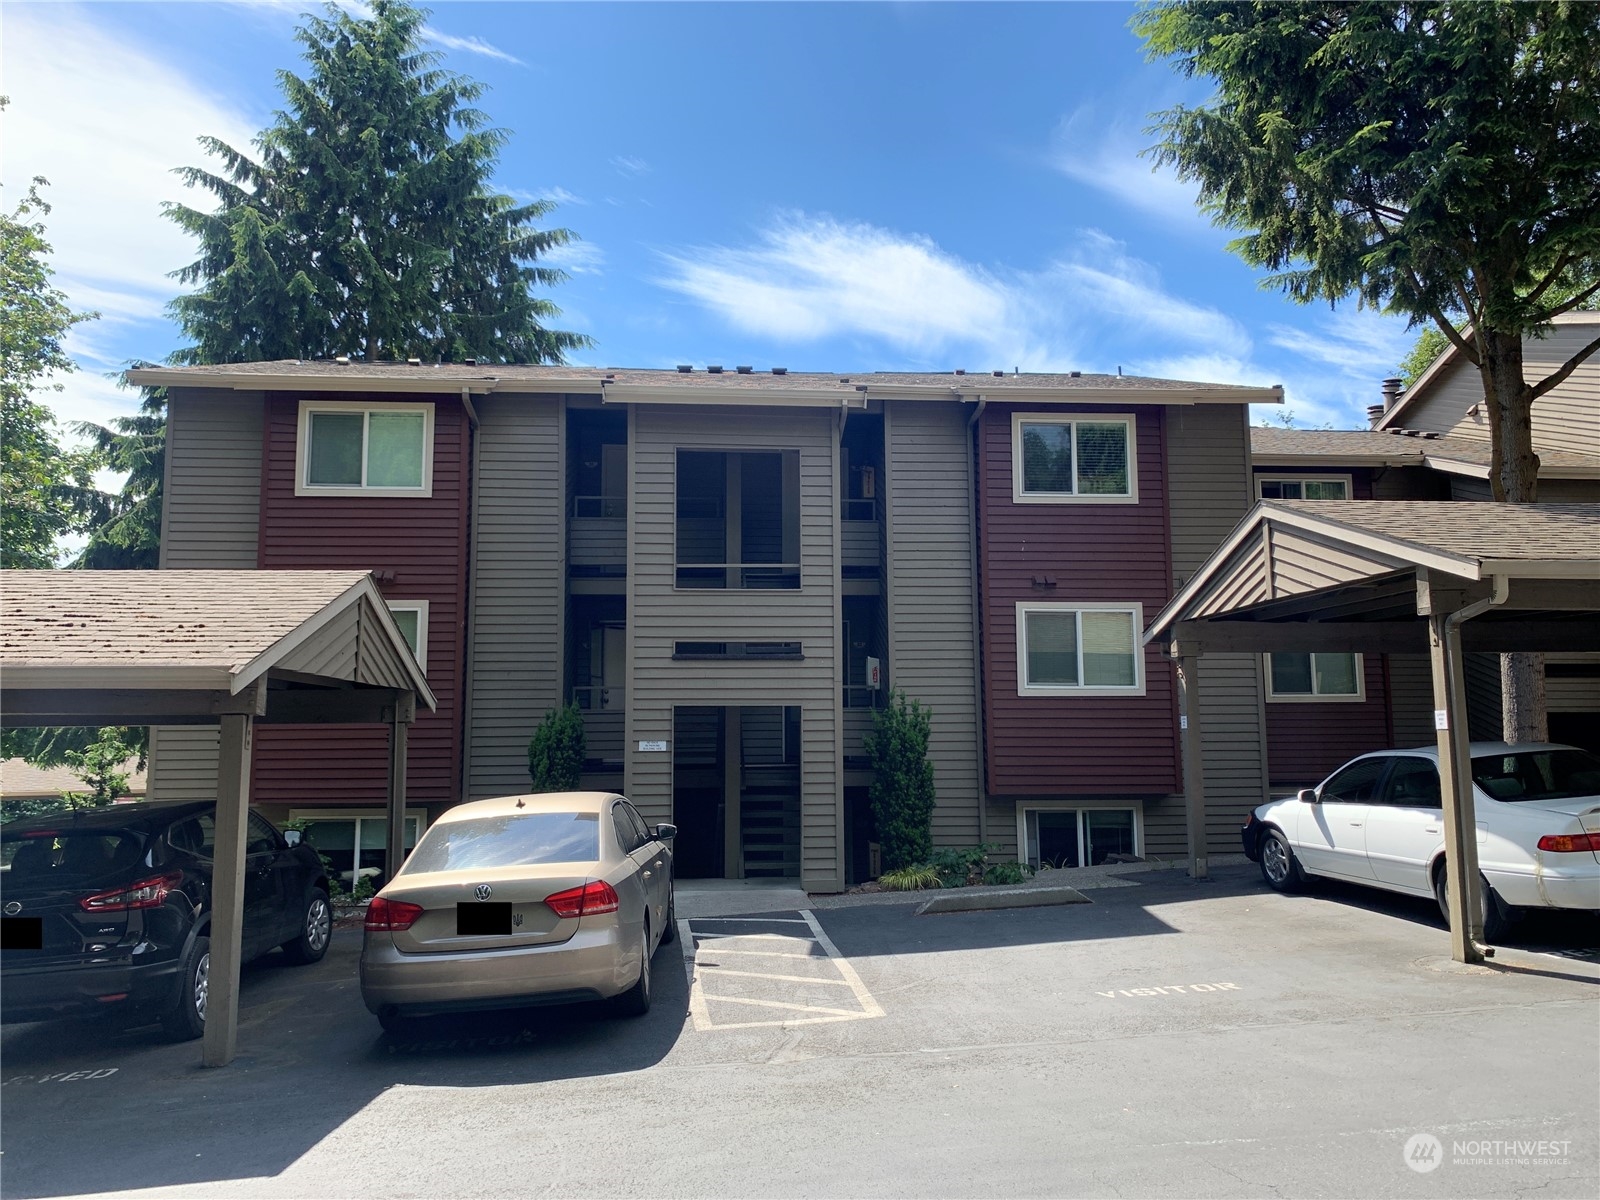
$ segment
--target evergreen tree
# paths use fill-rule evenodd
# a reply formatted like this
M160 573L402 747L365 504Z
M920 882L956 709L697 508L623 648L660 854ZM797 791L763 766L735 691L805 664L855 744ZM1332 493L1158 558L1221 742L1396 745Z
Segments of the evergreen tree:
M1248 263L1276 272L1267 281L1300 302L1356 296L1359 303L1432 323L1479 373L1492 441L1490 480L1496 500L1530 503L1536 499L1538 459L1532 447L1530 407L1600 348L1597 338L1541 380L1524 378L1523 339L1600 292L1600 5L1547 1L1522 3L1387 2L1383 0L1163 0L1133 18L1153 57L1170 57L1184 75L1209 77L1218 90L1207 104L1158 114L1156 158L1200 185L1200 203L1221 224L1243 232L1230 247ZM1508 656L1502 672L1507 740L1543 740L1542 674L1536 656Z
M169 203L166 214L199 240L200 254L176 276L198 290L175 300L170 310L193 344L173 356L177 362L209 364L357 354L366 358L483 359L498 361L561 362L566 351L590 345L587 337L545 326L560 310L532 290L560 283L566 274L538 261L575 237L569 230L535 227L554 207L544 200L520 205L490 189L490 178L508 136L472 107L484 85L439 68L439 54L418 50L425 11L394 0L375 0L367 17L329 6L326 18L309 17L297 33L310 69L305 77L279 72L287 107L254 141L255 157L211 137L201 142L224 165L222 174L186 167L179 174L221 201L215 212Z
M77 369L62 343L71 327L98 314L72 312L65 295L52 285L43 221L51 208L38 194L44 179L35 177L24 200L10 213L0 212L0 565L9 568L48 568L56 566L58 537L82 529L103 498L92 488L93 454L63 450L56 437L52 411L34 398L39 389L60 390L61 383L45 383L47 377Z

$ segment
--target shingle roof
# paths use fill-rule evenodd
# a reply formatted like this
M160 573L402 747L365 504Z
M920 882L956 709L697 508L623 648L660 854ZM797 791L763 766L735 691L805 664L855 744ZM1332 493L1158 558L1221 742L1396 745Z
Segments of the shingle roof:
M1460 463L1483 468L1490 467L1490 443L1466 438L1432 435L1408 435L1401 431L1351 431L1307 430L1255 427L1251 429L1252 456L1258 465L1326 463L1331 466L1423 465L1427 463ZM1600 477L1600 457L1562 450L1541 450L1539 454L1542 472Z
M224 570L98 571L12 570L0 574L0 657L6 668L74 666L207 668L235 672L369 577L363 571L230 571Z
M46 768L35 766L20 758L8 758L0 761L0 797L56 796L65 791L84 791L88 788L69 767L61 766ZM129 777L126 795L142 796L146 790L146 771L138 769L136 758L131 758L120 767Z
M1197 392L1259 401L1273 389L1134 376L1076 373L1014 373L788 372L779 376L768 371L740 374L734 365L714 374L702 368L685 373L672 369L608 368L519 364L422 364L281 360L268 362L177 368L147 368L147 374L191 380L200 387L210 379L261 377L289 380L318 379L414 383L432 381L452 386L494 383L500 391L514 391L517 382L549 388L554 384L571 383L574 390L598 391L601 386L701 389L750 392L855 391L862 387L881 394L897 389L946 389L967 394L1046 391Z
M1594 579L1600 580L1600 504L1522 505L1444 501L1301 501L1261 501L1262 514L1269 518L1275 509L1465 559L1482 561L1594 563Z

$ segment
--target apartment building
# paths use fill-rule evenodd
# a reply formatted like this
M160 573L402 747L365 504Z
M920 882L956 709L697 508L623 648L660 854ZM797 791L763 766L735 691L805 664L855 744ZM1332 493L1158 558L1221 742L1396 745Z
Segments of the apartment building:
M1405 391L1397 379L1384 381L1383 400L1369 411L1372 429L1348 432L1254 427L1251 431L1255 496L1260 498L1490 501L1490 437L1478 371L1451 348ZM1433 741L1431 681L1426 656L1340 654L1263 656L1270 784L1276 793L1314 784L1349 757L1375 747L1421 745ZM1532 406L1533 445L1540 458L1538 498L1543 504L1600 502L1600 358L1591 357ZM1600 750L1600 653L1546 655L1546 689L1551 738ZM1525 339L1525 373L1530 380L1542 379L1600 335L1600 313L1582 312L1560 315L1545 337ZM1467 656L1469 714L1473 738L1496 741L1501 735L1499 665L1496 654Z
M1280 398L1277 390L1073 374L804 374L745 368L656 370L335 361L138 370L133 379L170 389L162 567L359 567L371 570L424 665L440 705L410 735L408 843L450 803L526 789L528 741L547 709L574 699L586 715L585 785L625 791L649 819L676 822L681 876L793 876L814 892L839 890L871 871L865 735L891 687L931 707L940 844L992 842L1033 861L1099 861L1109 853L1183 854L1181 775L1172 669L1138 634L1251 504L1247 404ZM356 727L264 729L254 752L253 797L274 816L314 821L316 841L353 875L382 865L384 745ZM1208 770L1216 849L1231 849L1239 818L1266 793L1260 663L1253 655L1207 665ZM152 745L151 794L196 795L214 778L214 734L204 729L158 728Z

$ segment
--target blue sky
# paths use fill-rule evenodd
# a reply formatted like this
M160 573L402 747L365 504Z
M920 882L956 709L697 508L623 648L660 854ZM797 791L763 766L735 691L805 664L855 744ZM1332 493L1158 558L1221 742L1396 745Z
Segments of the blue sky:
M1413 338L1398 318L1289 302L1224 249L1229 236L1195 212L1192 191L1139 157L1151 111L1205 98L1206 87L1144 57L1126 4L575 4L435 3L428 34L450 67L490 85L481 107L512 135L496 180L506 192L557 200L555 220L583 238L560 257L572 279L549 294L565 311L557 324L595 337L589 365L745 364L821 370L1079 369L1254 384L1283 383L1299 423L1355 427ZM0 178L13 205L30 175L48 176L57 281L76 304L104 315L74 332L70 347L83 368L53 401L62 419L103 419L135 407L104 375L133 358L163 359L180 341L162 311L193 245L159 214L161 200L195 201L169 169L204 162L194 138L210 133L243 148L280 103L274 72L302 69L292 31L307 3L8 3L0 59L11 104L0 129Z

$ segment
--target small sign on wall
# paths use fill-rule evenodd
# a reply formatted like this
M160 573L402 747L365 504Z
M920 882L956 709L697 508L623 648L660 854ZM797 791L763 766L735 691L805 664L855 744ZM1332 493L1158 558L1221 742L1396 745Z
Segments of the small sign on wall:
M870 656L866 660L866 686L873 690L881 689L881 660Z
M664 740L658 741L642 740L638 742L638 751L647 753L656 752L666 752L668 748L668 743Z

